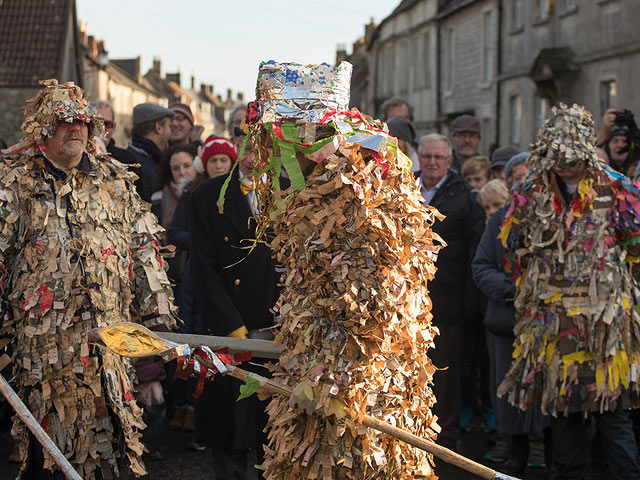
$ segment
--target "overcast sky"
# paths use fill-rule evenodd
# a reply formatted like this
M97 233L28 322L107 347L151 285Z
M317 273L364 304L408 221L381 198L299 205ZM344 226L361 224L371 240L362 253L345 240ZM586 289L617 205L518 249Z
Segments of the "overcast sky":
M282 0L273 4L262 0L241 0L222 2L218 0L110 0L106 2L91 0L77 0L78 18L87 21L89 34L105 41L110 58L128 58L141 57L143 75L151 66L154 55L161 57L163 74L181 70L183 87L190 86L190 76L194 72L197 88L202 83L214 83L215 93L225 96L227 88L244 92L246 100L254 99L257 70L260 61L273 59L280 62L313 63L334 63L337 44L345 44L349 53L352 43L364 33L364 26L372 17L377 24L396 7L400 0Z

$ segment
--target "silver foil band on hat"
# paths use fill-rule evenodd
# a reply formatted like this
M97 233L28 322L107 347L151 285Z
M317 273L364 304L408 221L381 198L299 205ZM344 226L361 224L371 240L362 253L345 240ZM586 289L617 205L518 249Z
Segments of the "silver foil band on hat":
M323 63L318 65L303 65L292 63L279 63L271 61L260 64L256 91L258 101L260 121L264 123L294 120L304 120L310 123L317 123L330 111L336 110L341 111L348 110L350 95L350 80L353 66L347 62L342 62L336 66Z

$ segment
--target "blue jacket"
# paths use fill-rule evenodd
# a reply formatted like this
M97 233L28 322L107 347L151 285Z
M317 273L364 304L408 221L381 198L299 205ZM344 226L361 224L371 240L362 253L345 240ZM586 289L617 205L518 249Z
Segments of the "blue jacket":
M496 212L489 220L482 236L472 263L472 275L477 286L485 296L489 298L484 323L485 327L491 332L497 335L512 336L512 332L515 322L515 310L513 302L515 291L515 286L503 269L502 262L505 250L498 238L506 211L506 206Z

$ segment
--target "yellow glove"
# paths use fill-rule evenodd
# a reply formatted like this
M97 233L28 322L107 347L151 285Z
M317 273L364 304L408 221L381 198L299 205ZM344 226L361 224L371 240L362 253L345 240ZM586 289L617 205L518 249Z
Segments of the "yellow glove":
M248 332L247 328L244 326L241 327L229 333L227 336L228 337L236 338L245 339L247 338Z

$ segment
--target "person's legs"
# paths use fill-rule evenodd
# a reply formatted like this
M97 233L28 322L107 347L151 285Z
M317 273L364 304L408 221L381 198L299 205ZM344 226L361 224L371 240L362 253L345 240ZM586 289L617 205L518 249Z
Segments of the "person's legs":
M213 462L215 475L216 480L246 480L247 454L247 450L221 449L214 448L212 451Z
M624 412L605 412L601 414L594 414L597 426L604 440L609 470L615 480L640 479L640 469L637 458L638 451L630 412L626 411Z
M587 478L588 470L588 462L585 444L584 428L582 414L577 413L567 416L551 417L550 422L552 458L549 470L549 479L552 480L560 479L565 480L583 480Z
M456 449L456 443L460 436L459 418L461 398L460 386L460 368L461 324L444 322L437 325L441 333L435 339L436 348L430 351L430 356L435 366L439 368L448 368L444 370L439 370L434 373L434 383L433 390L437 400L433 410L438 417L438 424L443 428L438 438L440 444L448 448Z

